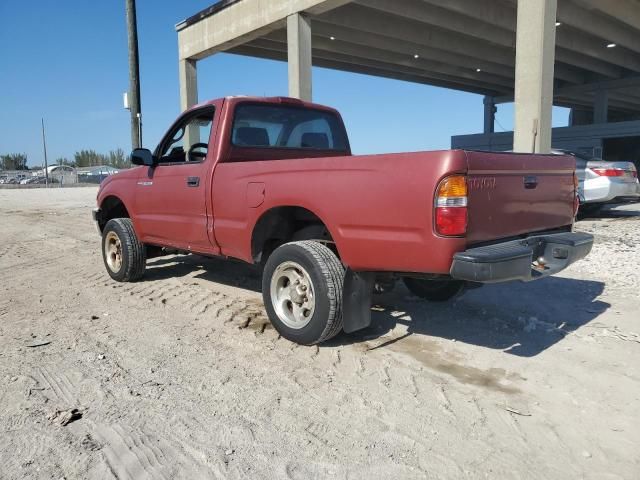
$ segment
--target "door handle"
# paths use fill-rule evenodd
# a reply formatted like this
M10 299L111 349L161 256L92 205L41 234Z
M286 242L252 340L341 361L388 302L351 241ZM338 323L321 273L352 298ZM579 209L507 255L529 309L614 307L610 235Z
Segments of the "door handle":
M536 188L538 184L538 180L536 176L525 176L524 179L524 187L527 189L534 189Z
M199 186L200 178L198 177L187 177L187 186L190 187L197 187Z

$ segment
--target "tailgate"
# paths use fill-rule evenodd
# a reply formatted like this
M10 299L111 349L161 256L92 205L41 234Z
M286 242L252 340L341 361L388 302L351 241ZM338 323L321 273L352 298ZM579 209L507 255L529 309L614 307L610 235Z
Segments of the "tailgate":
M572 156L481 152L467 151L468 173L468 204L469 220L467 232L467 240L471 244L554 229L572 224L574 219L574 180L575 160Z

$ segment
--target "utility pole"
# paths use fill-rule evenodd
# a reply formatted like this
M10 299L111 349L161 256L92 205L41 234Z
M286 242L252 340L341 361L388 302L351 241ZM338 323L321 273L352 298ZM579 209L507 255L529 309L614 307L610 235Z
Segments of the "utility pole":
M135 0L125 0L126 6L126 15L128 35L129 86L131 123L131 140L133 149L142 147L142 121L140 91L139 66L139 58L137 28L136 9Z
M44 120L42 117L41 121L42 125L42 134L43 148L44 154L45 184L48 189L49 180L48 169L47 153L46 144L45 133Z

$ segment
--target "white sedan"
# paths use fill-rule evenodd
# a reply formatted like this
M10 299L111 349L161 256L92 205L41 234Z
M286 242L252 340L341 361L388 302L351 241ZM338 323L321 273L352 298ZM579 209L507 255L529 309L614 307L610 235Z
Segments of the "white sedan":
M620 161L613 162L590 158L580 153L564 150L554 149L552 153L560 155L570 154L576 158L576 172L579 182L578 190L581 207L585 210L593 210L607 203L620 203L628 201L640 201L640 186L637 169L632 162Z

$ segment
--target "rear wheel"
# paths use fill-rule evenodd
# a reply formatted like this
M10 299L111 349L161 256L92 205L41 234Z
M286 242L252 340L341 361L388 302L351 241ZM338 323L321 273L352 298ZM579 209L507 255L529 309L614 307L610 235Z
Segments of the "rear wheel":
M344 275L344 267L335 254L325 246L315 241L299 241L285 244L276 249L267 260L263 274L262 288L264 303L269 317L275 329L285 338L296 343L307 345L317 344L332 338L342 330L342 298Z
M403 281L411 293L421 298L431 301L441 302L449 300L461 292L466 282L457 280L430 280L408 277L404 277Z
M107 270L112 279L121 282L129 282L138 280L143 276L146 266L146 252L144 246L137 238L130 219L126 218L108 220L103 230L102 241L102 250L104 263Z

